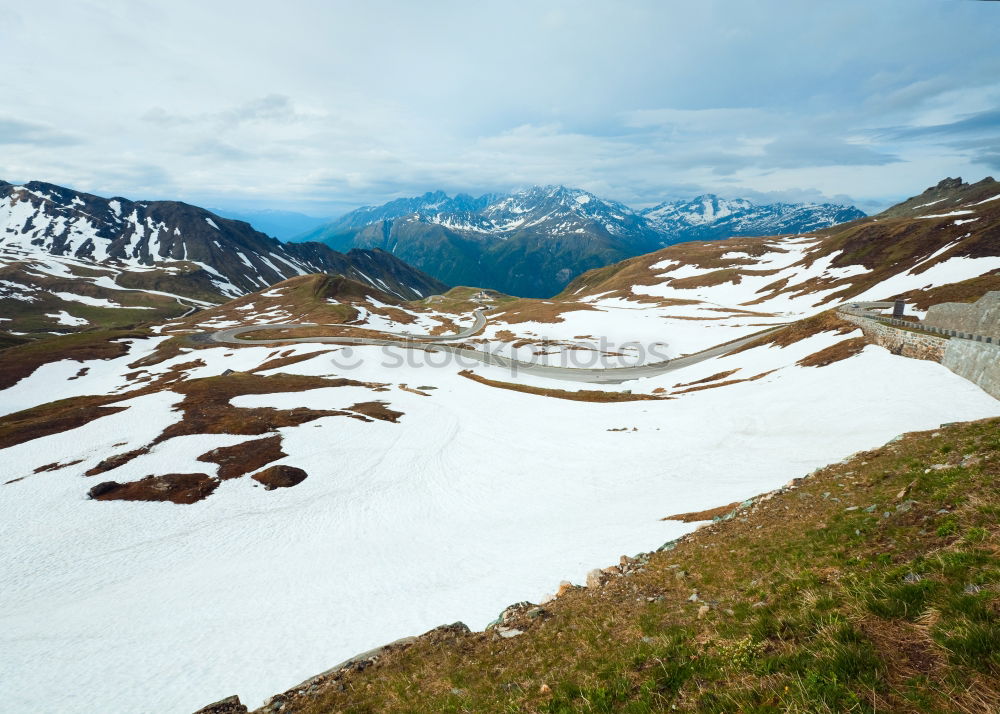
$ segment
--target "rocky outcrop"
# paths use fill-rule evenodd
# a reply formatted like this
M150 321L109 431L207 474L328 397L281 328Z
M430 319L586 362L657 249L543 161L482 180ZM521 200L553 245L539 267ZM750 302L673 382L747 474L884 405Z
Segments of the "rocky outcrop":
M279 714L287 709L297 710L320 692L331 688L337 691L343 691L345 687L343 681L353 673L362 672L369 667L375 665L385 655L407 649L418 641L427 641L435 645L452 645L460 638L470 634L470 630L462 621L451 624L439 626L419 636L410 636L356 655L301 683L283 693L275 695L266 701L263 707L254 710L254 714ZM229 714L229 711L216 711L205 709L194 714Z
M196 714L247 714L248 708L242 704L238 696L234 695L209 705L193 713Z

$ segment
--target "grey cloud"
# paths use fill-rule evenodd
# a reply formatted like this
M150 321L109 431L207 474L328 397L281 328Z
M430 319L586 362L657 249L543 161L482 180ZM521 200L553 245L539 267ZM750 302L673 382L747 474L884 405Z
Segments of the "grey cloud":
M951 137L976 134L989 133L1000 136L1000 109L994 109L973 114L955 122L934 125L913 127L899 127L882 130L882 137L900 140L907 140L928 137Z
M11 145L16 144L35 145L43 147L70 146L84 143L80 138L67 133L61 132L38 123L28 122L8 117L0 117L0 145L6 144Z
M784 137L768 143L764 149L764 155L759 165L770 168L796 168L842 166L876 166L898 162L902 160L897 156L880 152L862 145L850 143L844 140L803 137Z
M140 116L141 121L167 127L174 127L197 124L220 124L233 126L248 122L272 122L305 119L305 115L298 113L291 98L278 94L269 94L231 107L222 111L187 114L169 111L161 106L152 107Z
M270 94L263 97L249 101L220 116L236 123L246 121L262 121L285 120L296 117L295 106L289 97L277 94Z

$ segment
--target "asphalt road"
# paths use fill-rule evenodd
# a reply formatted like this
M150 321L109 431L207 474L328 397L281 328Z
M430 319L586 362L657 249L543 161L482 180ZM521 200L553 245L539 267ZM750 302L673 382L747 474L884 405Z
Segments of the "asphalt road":
M273 339L238 339L239 334L267 329L289 329L320 326L314 323L296 323L240 326L196 336L198 342L213 341L218 343L248 345L265 345L295 343L325 343L347 345L397 346L436 352L450 352L464 366L471 367L478 363L502 368L514 374L521 373L568 381L602 384L616 384L635 379L655 376L686 367L726 353L783 328L783 324L685 356L645 365L614 367L566 367L527 362L480 350L447 344L468 338L482 330L486 323L484 308L475 310L475 320L473 325L456 333L445 335L415 335L407 333L389 333L400 339L322 336Z

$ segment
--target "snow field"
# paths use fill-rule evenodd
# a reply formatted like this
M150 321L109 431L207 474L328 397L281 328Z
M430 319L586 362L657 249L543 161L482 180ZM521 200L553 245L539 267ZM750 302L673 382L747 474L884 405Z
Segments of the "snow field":
M510 602L540 599L564 579L582 583L586 571L657 546L695 527L657 519L672 513L699 510L749 497L909 430L1000 414L1000 402L936 364L893 356L878 346L824 368L797 368L795 360L848 337L824 333L785 348L761 347L620 387L645 390L690 381L739 366L738 379L779 368L761 380L685 394L674 400L599 404L567 401L491 388L457 376L455 365L386 368L378 347L353 347L357 367L339 373L356 380L436 386L429 396L352 387L236 397L234 405L335 409L378 398L404 414L398 424L332 417L281 430L286 462L305 469L310 477L294 488L267 492L247 477L224 482L207 500L191 505L90 501L83 496L93 482L80 474L104 456L144 445L180 415L171 409L181 397L168 391L130 400L129 410L3 451L3 476L25 480L0 487L0 568L5 586L0 598L0 693L13 711L185 713L234 692L251 706L357 652L458 619L480 629ZM172 439L103 478L126 480L157 470L213 472L214 466L194 459L207 450L261 437L200 435ZM90 362L92 377L66 382L79 363L51 365L25 380L34 385L121 388L125 366L153 344L145 339L125 359ZM191 377L249 368L286 349L221 347L195 351L208 365L191 370ZM292 352L316 356L279 371L329 375L337 348L298 344ZM475 371L494 378L572 389L569 384L482 367ZM38 465L81 458L83 464L33 475ZM149 370L159 372L196 355L187 352Z

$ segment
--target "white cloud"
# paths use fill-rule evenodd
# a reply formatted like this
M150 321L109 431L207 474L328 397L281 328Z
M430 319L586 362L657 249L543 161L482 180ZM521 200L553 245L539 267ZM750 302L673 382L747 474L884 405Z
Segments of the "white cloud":
M773 0L743 5L713 0L693 4L553 0L543 8L521 0L502 4L292 1L277 9L262 0L135 2L55 0L7 8L0 34L9 67L0 76L0 95L8 98L0 124L0 178L49 180L92 191L225 204L230 201L328 212L432 189L486 191L533 183L568 183L634 204L705 190L841 195L876 202L921 190L945 175L981 176L988 154L959 147L946 136L903 137L879 133L880 128L944 124L997 105L1000 53L992 30L999 7L992 3L942 3L929 0L790 5ZM926 52L927 33L935 37L935 53Z

